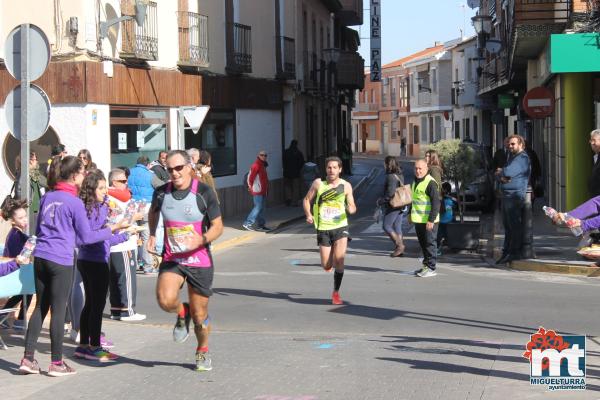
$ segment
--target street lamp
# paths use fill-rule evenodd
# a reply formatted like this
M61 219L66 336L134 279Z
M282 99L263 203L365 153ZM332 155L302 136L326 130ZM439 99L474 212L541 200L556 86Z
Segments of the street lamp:
M483 34L488 35L491 33L492 23L492 17L488 15L477 15L471 18L473 26L475 31L478 35Z

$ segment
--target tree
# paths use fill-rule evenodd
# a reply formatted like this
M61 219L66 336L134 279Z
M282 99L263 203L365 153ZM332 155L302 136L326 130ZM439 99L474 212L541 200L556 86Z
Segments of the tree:
M473 182L478 166L481 162L479 153L470 145L462 143L460 139L451 139L447 140L442 140L430 145L428 149L437 151L443 164L445 178L452 182L456 188L458 208L461 224L464 220L464 213L465 209L464 198L464 191L467 186Z

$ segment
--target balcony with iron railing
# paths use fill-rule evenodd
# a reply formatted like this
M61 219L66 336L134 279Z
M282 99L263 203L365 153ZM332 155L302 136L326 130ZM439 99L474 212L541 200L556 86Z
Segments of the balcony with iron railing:
M121 22L122 37L121 50L119 54L121 58L126 59L145 61L156 61L158 58L158 32L157 3L150 1L147 4L146 17L142 26L138 26L135 19L129 19ZM133 0L124 0L122 7L123 15L129 15L126 10L133 10Z
M317 54L308 50L303 53L303 75L304 89L309 90L316 89L318 81L317 76Z
M179 38L179 59L178 63L180 66L201 67L205 68L209 67L208 29L208 18L207 16L191 12L178 12Z
M227 72L236 74L243 73L252 73L252 52L251 27L249 26L238 23L230 23L228 27L228 32L231 36L230 44L227 50Z
M279 39L278 43L281 49L282 59L281 63L278 67L278 77L281 79L291 80L296 78L296 69L295 40L292 38L281 36Z
M566 24L569 20L571 13L571 6L572 0L510 0L514 5L514 10L515 22L517 25L528 24L542 25L549 24Z
M357 52L342 50L338 50L339 54L336 65L336 86L341 89L364 89L364 60Z

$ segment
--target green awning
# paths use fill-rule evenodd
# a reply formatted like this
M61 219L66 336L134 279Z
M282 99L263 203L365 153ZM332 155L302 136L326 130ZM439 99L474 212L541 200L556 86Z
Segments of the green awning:
M600 33L592 33L564 34L555 34L551 35L551 62L550 69L551 73L593 72L600 71Z

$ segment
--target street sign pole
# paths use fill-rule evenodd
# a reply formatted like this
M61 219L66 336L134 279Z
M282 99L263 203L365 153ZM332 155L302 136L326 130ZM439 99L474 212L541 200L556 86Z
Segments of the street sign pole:
M29 175L29 157L30 147L28 135L28 120L29 98L30 79L29 70L29 35L30 33L29 24L21 24L21 50L20 54L21 64L21 100L20 104L21 110L20 120L21 126L21 138L20 142L21 146L20 175L20 193L21 199L26 200L26 204L30 204ZM33 216L33 212L28 211L29 221L28 232L30 227L34 226Z

